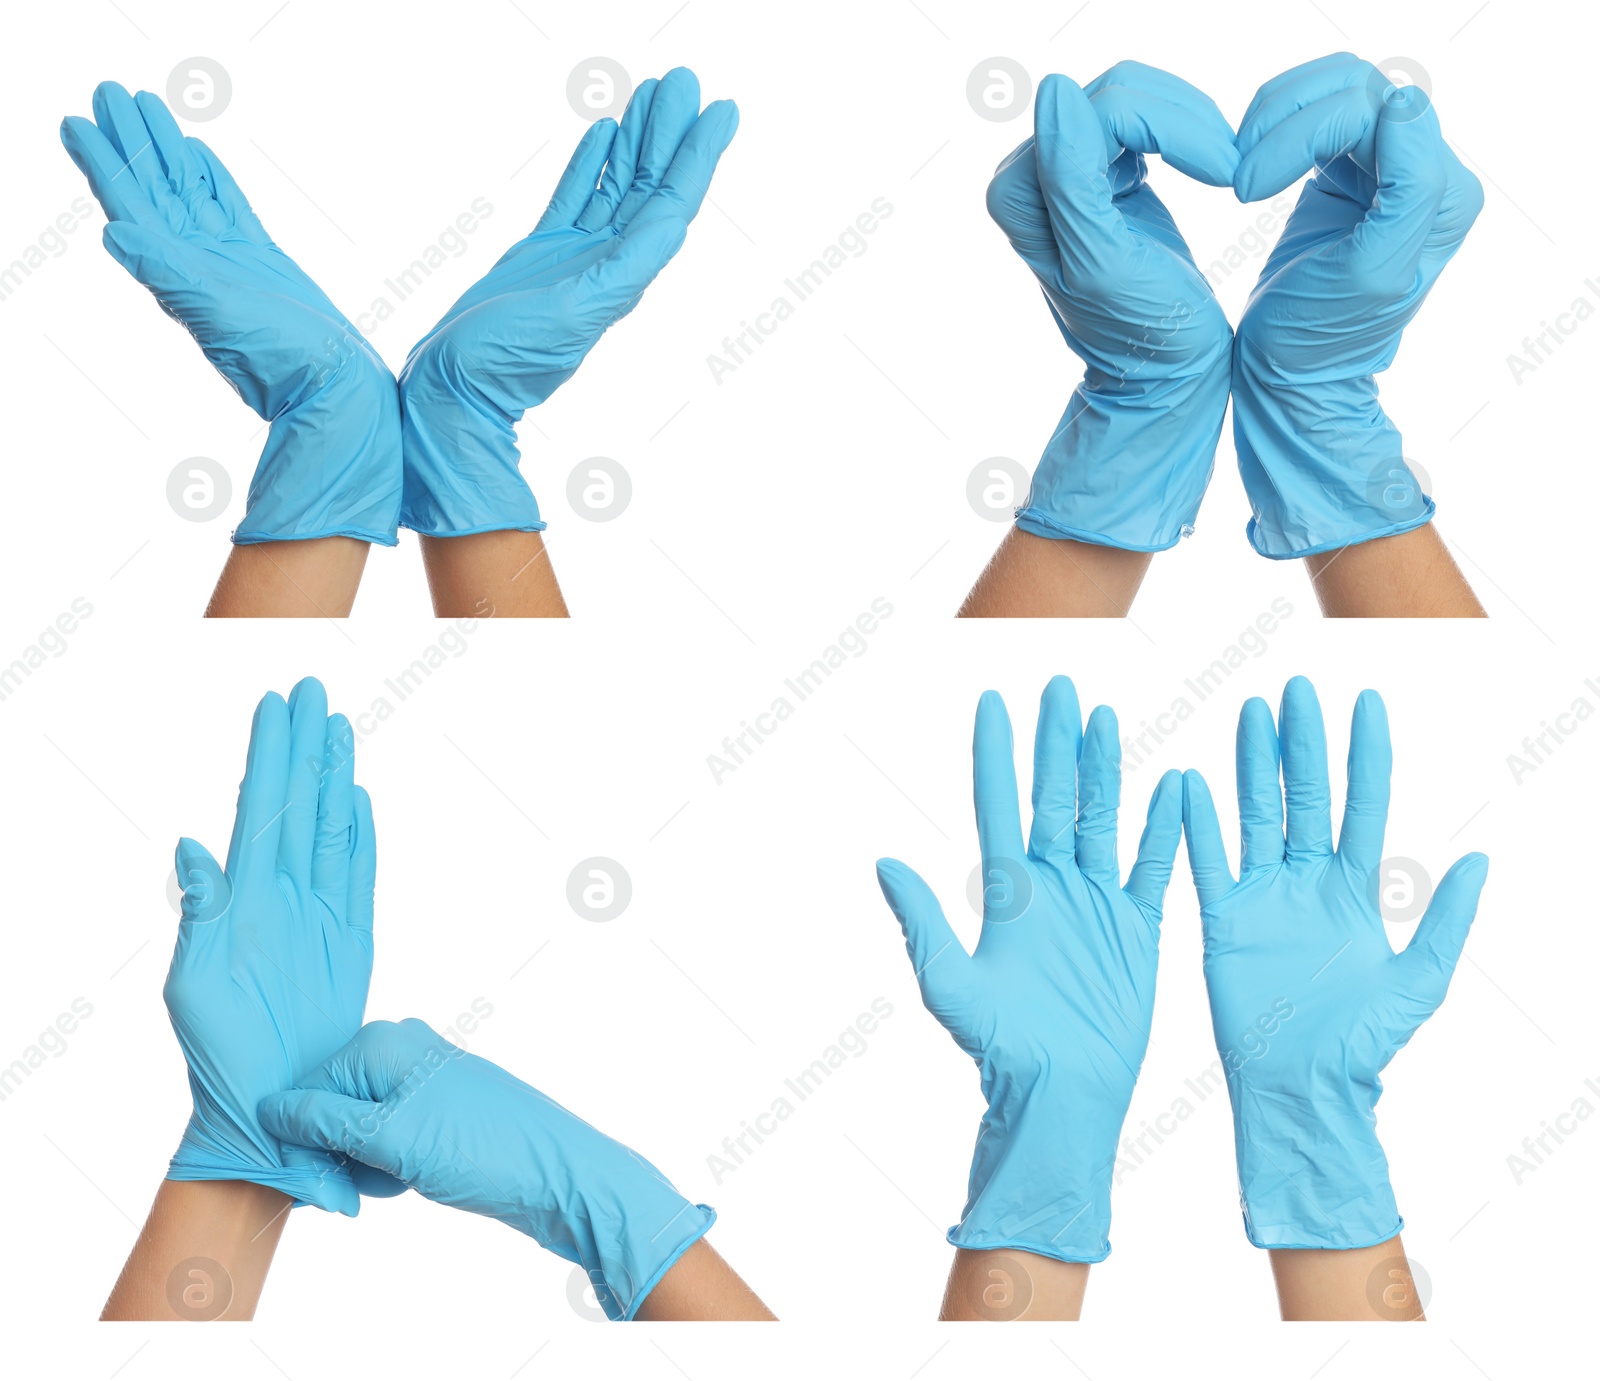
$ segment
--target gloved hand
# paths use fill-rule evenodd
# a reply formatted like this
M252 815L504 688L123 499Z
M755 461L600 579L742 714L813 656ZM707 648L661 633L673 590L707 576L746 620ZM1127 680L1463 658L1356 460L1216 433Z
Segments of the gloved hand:
M1474 916L1489 862L1483 854L1465 855L1443 877L1408 947L1392 952L1377 902L1390 788L1391 750L1384 702L1370 689L1357 699L1352 722L1346 803L1337 852L1332 844L1326 743L1320 707L1310 682L1297 676L1285 687L1277 730L1266 702L1251 698L1241 712L1236 750L1243 855L1237 883L1229 871L1214 807L1204 780L1192 770L1184 778L1184 825L1204 926L1204 965L1215 1034L1232 1102L1241 1202L1248 1239L1263 1248L1349 1249L1385 1243L1402 1228L1375 1124L1381 1072L1443 1000Z
M283 1145L257 1121L257 1103L266 1094L290 1086L348 1040L361 1026L371 972L376 851L370 799L353 781L354 744L350 723L341 715L328 716L323 685L308 677L285 700L271 692L257 706L226 870L198 842L184 837L175 851L178 878L184 889L178 939L163 995L188 1068L195 1109L166 1177L178 1181L240 1180L270 1186L303 1202L355 1216L360 1202L348 1166L324 1152Z
M161 99L145 91L132 98L121 85L106 81L93 93L94 122L67 116L61 128L62 142L109 218L102 237L106 248L197 341L205 355L270 429L250 487L246 514L232 540L240 544L341 535L395 546L401 487L400 417L394 377L355 328L291 259L273 243L219 158L198 138L184 138Z
M419 1020L374 1021L293 1088L261 1099L261 1122L284 1140L339 1153L392 1175L430 1200L495 1218L586 1270L608 1318L629 1320L668 1269L716 1220L712 1209L687 1202L651 1164L491 1062L459 1049Z
M700 113L698 81L689 69L679 68L637 87L620 124L606 118L593 124L580 141L533 233L512 247L414 348L400 378L406 460L402 524L425 534L450 537L495 530L543 530L538 505L520 471L514 424L571 377L606 330L635 307L644 291L677 252L704 198L717 163L737 128L737 109L731 101L717 101Z
M1191 531L1212 469L1228 396L1231 328L1167 210L1146 181L1145 153L1157 153L1190 176L1213 186L1231 186L1238 157L1232 130L1208 97L1174 75L1124 61L1081 90L1069 78L1050 74L1039 83L1034 134L1001 164L987 191L988 210L1038 280L1066 342L1087 370L1034 473L1030 494L1017 515L1018 527L1033 534L1148 552L1170 548Z
M1314 171L1259 279L1236 334L1232 383L1236 453L1253 514L1246 532L1258 553L1277 559L1306 556L1410 530L1429 521L1436 510L1403 457L1401 434L1379 406L1375 375L1391 366L1406 328L1483 207L1482 187L1444 142L1432 102L1418 87L1395 88L1373 65L1342 52L1292 69L1261 87L1240 125L1236 193L1243 202L1274 196L1309 170Z
M1112 1174L1120 1132L1149 1040L1162 903L1181 831L1181 779L1176 770L1165 775L1152 797L1147 824L1125 888L1119 882L1116 830L1120 788L1120 749L1114 713L1102 705L1083 728L1072 681L1058 675L1043 692L1035 748L1032 829L1026 852L1022 841L1010 724L1000 695L988 690L979 701L974 740L974 791L985 887L982 931L975 953L967 955L926 883L900 861L880 859L879 883L901 926L926 1006L978 1066L988 1106L979 1131L962 1220L947 1235L953 1246L977 1250L1011 1247L1065 1261L1096 1262L1107 1257Z

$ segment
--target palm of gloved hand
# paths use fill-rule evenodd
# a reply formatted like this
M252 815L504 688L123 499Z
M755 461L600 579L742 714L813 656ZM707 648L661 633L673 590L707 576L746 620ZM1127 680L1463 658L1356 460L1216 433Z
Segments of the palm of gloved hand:
M160 98L144 91L136 97L109 81L95 89L94 122L71 116L62 123L62 141L107 214L105 247L189 333L243 400L272 426L251 483L246 514L233 539L239 543L341 536L394 545L401 487L399 402L393 377L363 338L305 273L273 243L220 159L199 139L184 137Z
M1268 556L1303 555L1424 523L1434 510L1400 453L1400 436L1380 407L1374 375L1391 367L1403 334L1483 207L1482 187L1444 142L1431 101L1416 87L1395 89L1375 67L1348 54L1336 54L1294 69L1262 86L1240 126L1236 191L1242 202L1273 196L1309 171L1313 172L1260 276L1238 327L1233 386L1241 468L1255 511L1250 538Z
M1227 397L1231 327L1166 208L1146 181L1145 153L1155 152L1203 183L1230 186L1237 160L1232 131L1209 98L1167 72L1123 62L1080 91L1068 78L1051 75L1040 82L1035 113L1035 134L1002 163L988 189L988 209L1039 282L1062 334L1087 371L1041 461L1018 523L1029 531L1145 550L1170 546L1191 527L1209 476Z
M258 707L226 870L195 840L179 841L176 872L184 889L178 942L163 993L189 1068L195 1108L168 1175L183 1180L241 1179L272 1186L303 1201L355 1215L359 1201L346 1164L327 1153L281 1144L258 1123L257 1104L263 1096L290 1086L350 1038L361 1026L371 972L375 848L370 801L353 780L353 735L344 716L329 717L321 684L309 679L298 684L287 703L270 693Z
M519 474L514 423L570 378L607 329L636 306L645 290L680 248L738 121L732 102L715 102L700 112L698 83L690 71L681 68L639 84L620 125L608 119L594 123L580 142L533 233L512 247L447 313L413 350L400 379L405 422L406 479L402 523L435 536L503 528L541 529L537 504Z
M966 955L924 880L896 860L879 861L879 883L901 924L926 1006L978 1066L988 1107L975 1150L966 1213L949 1240L963 1247L1019 1246L1066 1260L1099 1260L1108 1252L1109 1192L1115 1148L1148 1043L1154 998L1161 905L1179 834L1179 776L1170 772L1152 797L1149 822L1126 887L1120 881L1115 834L1120 778L1115 717L1102 706L1084 730L1071 681L1057 676L1043 694L1035 753L1034 815L1028 847L1022 843L1010 725L1000 696L988 691L980 702L974 741L974 783L985 880L983 929L975 953Z
M1243 850L1238 881L1229 873L1214 808L1202 777L1191 771L1185 783L1185 823L1202 914L1205 972L1216 1040L1233 1102L1242 1194L1250 1237L1261 1247L1354 1247L1386 1240L1401 1226L1374 1127L1381 1072L1442 1001L1474 915L1488 860L1478 854L1462 858L1442 880L1410 945L1398 955L1391 949L1378 901L1392 753L1382 700L1369 690L1358 699L1352 723L1347 802L1336 852L1332 840L1326 742L1320 709L1309 681L1296 677L1285 689L1278 726L1265 702L1252 698L1241 712L1237 753Z
M132 97L117 83L103 83L93 95L94 121L69 116L63 123L63 142L108 216L104 238L107 249L193 335L210 361L258 414L268 420L321 383L355 346L354 330L311 279L273 243L220 159L198 138L186 138L161 100L147 91Z

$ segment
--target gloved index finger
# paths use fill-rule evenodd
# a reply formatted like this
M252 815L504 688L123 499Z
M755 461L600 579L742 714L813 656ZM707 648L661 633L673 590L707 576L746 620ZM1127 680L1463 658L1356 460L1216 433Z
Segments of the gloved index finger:
M165 218L158 217L147 193L103 132L92 121L80 116L68 116L63 121L60 132L63 145L74 163L87 180L108 221L121 220L137 224L150 224L166 229Z
M1113 205L1104 128L1088 97L1068 78L1052 73L1041 80L1035 102L1035 155L1042 197L1064 260L1069 270L1099 264L1107 247L1117 242L1127 230Z
M1358 698L1353 712L1347 766L1347 795L1338 843L1338 856L1361 874L1368 874L1381 864L1391 786L1392 746L1384 702L1374 690L1364 690Z
M1240 159L1234 186L1239 200L1249 202L1276 195L1315 167L1325 165L1348 153L1358 165L1370 170L1374 164L1375 133L1379 115L1364 88L1344 88L1292 112L1274 124L1260 126L1257 140Z
M1123 149L1142 154L1156 154L1187 175L1207 185L1232 187L1239 158L1234 132L1214 102L1202 91L1172 74L1142 64L1121 62L1084 89L1115 147L1108 146L1108 158L1116 158Z
M1121 750L1115 714L1103 704L1092 711L1085 730L1078 776L1078 802L1075 838L1075 855L1078 868L1088 876L1118 878L1117 829L1121 780Z
M1295 110L1365 79L1363 69L1376 70L1350 52L1339 52L1300 64L1272 78L1258 89L1240 122L1238 139L1240 154L1248 153L1265 130L1278 123Z

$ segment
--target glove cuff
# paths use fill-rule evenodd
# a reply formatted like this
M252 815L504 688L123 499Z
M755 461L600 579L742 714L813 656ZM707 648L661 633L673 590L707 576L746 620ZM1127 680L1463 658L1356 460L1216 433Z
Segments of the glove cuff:
M1377 386L1372 377L1333 381L1291 379L1259 359L1242 339L1236 346L1233 387L1235 447L1239 468L1253 511L1246 533L1256 552L1271 559L1284 560L1309 556L1409 531L1432 520L1436 509L1402 454L1402 436L1377 404Z
M451 537L501 530L540 531L546 527L528 483L521 475L515 425L522 413L509 414L485 397L466 379L449 339L440 335L417 350L403 372L399 387L404 464L403 495L400 510L400 525L430 536Z
M1247 1236L1254 1246L1270 1249L1350 1249L1384 1243L1401 1230L1402 1224L1390 1182L1386 1157L1376 1135L1373 1110L1320 1095L1290 1098L1229 1086L1235 1109L1235 1132L1241 1207Z
M236 545L345 536L392 547L397 541L401 480L400 411L393 377L358 336L339 341L339 361L318 387L275 416L251 482L245 515L232 539Z
M1029 494L1016 516L1018 527L1039 537L1075 540L1147 553L1169 549L1192 531L1213 467L1229 393L1228 351L1223 348L1213 366L1196 375L1140 389L1137 406L1131 405L1134 381L1122 380L1120 388L1090 387L1087 380L1077 388L1034 473Z
M1047 1075L1024 1082L988 1086L989 1108L980 1126L969 1178L968 1198L960 1222L948 1231L947 1241L968 1250L1017 1249L1067 1262L1099 1262L1109 1255L1110 1200L1116 1159L1116 1144L1127 1106L1095 1108L1053 1087ZM1063 1128L1062 1108L1070 1108L1072 1122Z

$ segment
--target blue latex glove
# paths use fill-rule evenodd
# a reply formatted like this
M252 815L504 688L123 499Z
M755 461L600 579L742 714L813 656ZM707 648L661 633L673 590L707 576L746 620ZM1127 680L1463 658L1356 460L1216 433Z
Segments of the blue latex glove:
M1374 66L1343 52L1297 67L1261 87L1240 125L1236 193L1242 202L1274 196L1310 170L1315 170L1265 266L1237 331L1232 382L1236 453L1253 514L1246 532L1258 553L1277 559L1305 556L1410 530L1429 521L1436 510L1403 457L1401 435L1379 405L1375 375L1391 366L1404 331L1483 208L1482 186L1444 143L1433 104L1418 87L1394 88Z
M400 413L393 376L359 333L297 265L273 243L220 159L198 138L185 138L160 98L106 81L93 93L94 122L69 116L61 127L61 140L107 215L104 246L190 334L243 400L271 426L250 487L246 513L232 540L240 544L341 535L394 546L401 490Z
M491 1217L526 1234L554 1253L585 1268L608 1318L629 1320L663 1275L716 1221L711 1208L689 1204L647 1160L600 1132L500 1067L456 1047L418 1019L373 1022L294 1088L261 1101L261 1122L285 1140L336 1152L392 1175L430 1200Z
M515 424L573 375L606 330L635 307L643 293L680 248L738 122L734 103L719 100L700 112L698 83L692 71L680 68L638 86L621 121L597 120L582 138L533 233L512 247L414 348L400 379L404 426L405 482L401 523L427 535L460 536L488 530L543 530L537 502L520 471Z
M1210 475L1228 398L1231 328L1165 207L1146 181L1145 153L1160 153L1167 162L1210 186L1231 186L1238 157L1232 130L1208 97L1169 73L1125 61L1081 90L1066 76L1045 76L1036 97L1035 134L1001 164L987 192L988 210L1038 280L1064 338L1086 369L1037 468L1017 525L1035 535L1145 551L1169 549L1192 529Z
M1031 837L1023 849L1010 722L998 693L986 691L979 702L974 739L974 793L985 884L983 925L976 951L969 956L952 931L932 891L918 875L894 859L877 862L881 889L901 925L926 1006L978 1066L987 1109L980 1126L962 1219L947 1235L951 1244L968 1249L1016 1248L1065 1261L1096 1262L1107 1257L1112 1175L1120 1133L1149 1039L1162 904L1181 830L1181 775L1164 776L1151 799L1148 820L1126 887L1120 884L1116 830L1120 788L1120 747L1114 713L1099 706L1083 730L1073 683L1058 675L1044 690L1036 736Z
M188 1068L195 1109L166 1177L181 1181L240 1180L270 1186L303 1202L355 1216L360 1201L348 1167L322 1151L283 1145L257 1121L257 1104L264 1095L289 1086L346 1042L361 1026L373 959L373 902L376 856L370 799L353 780L354 744L350 725L342 715L329 716L323 685L308 677L295 687L288 702L271 692L257 706L226 870L192 838L179 840L175 866L184 891L178 939L163 995Z
M1383 1069L1442 1002L1476 911L1489 860L1481 853L1462 857L1442 879L1408 947L1393 953L1377 903L1390 786L1391 750L1384 702L1370 689L1357 699L1352 722L1345 810L1337 852L1332 842L1326 741L1320 707L1310 682L1299 676L1286 685L1277 729L1268 705L1257 697L1244 704L1238 727L1237 764L1242 842L1240 878L1230 874L1215 810L1204 780L1193 770L1185 776L1183 821L1201 908L1205 971L1215 1033L1233 1108L1241 1203L1249 1241L1262 1248L1349 1249L1385 1243L1403 1227L1374 1125Z

